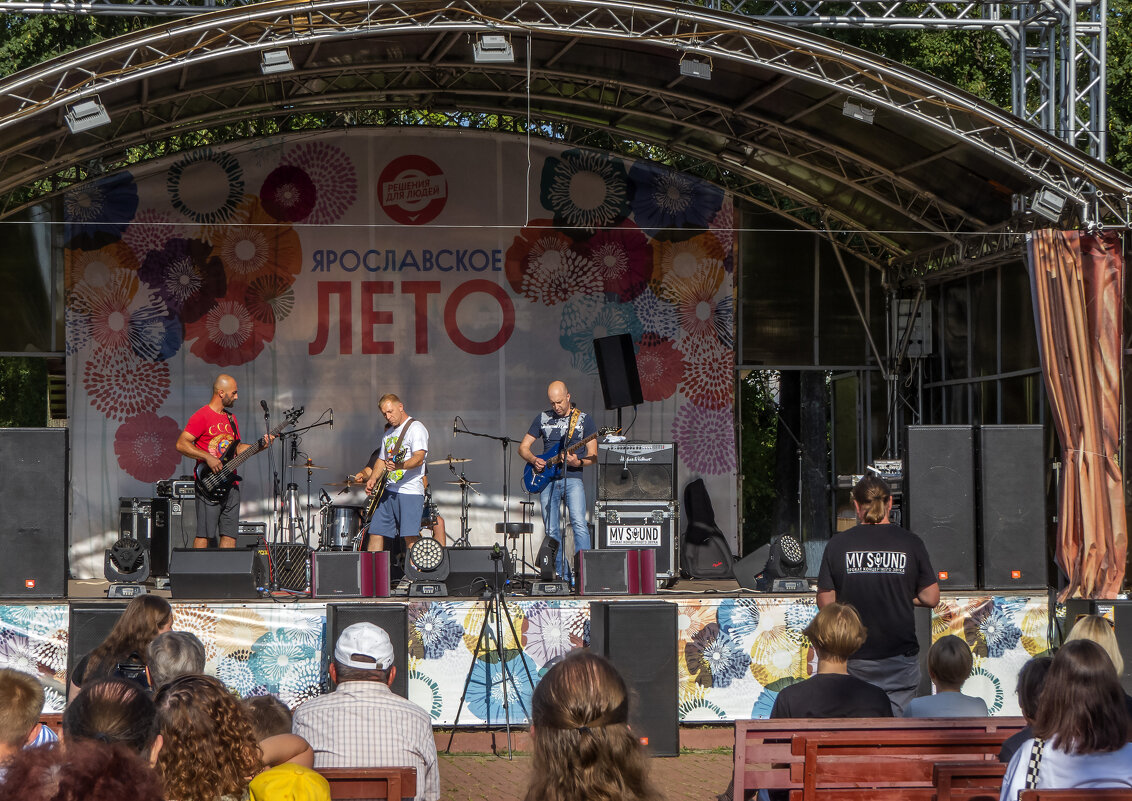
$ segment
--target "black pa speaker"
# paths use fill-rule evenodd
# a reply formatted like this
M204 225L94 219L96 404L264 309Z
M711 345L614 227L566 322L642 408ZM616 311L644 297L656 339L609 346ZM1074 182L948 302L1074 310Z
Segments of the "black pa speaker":
M630 594L629 553L624 549L613 549L609 550L581 550L575 554L575 577L578 595L626 595Z
M630 725L633 732L654 756L679 756L678 704L678 671L676 650L671 647L677 633L677 604L656 601L600 601L590 603L591 618L590 648L611 661L625 681L630 691Z
M33 598L63 598L66 591L67 501L66 489L67 469L67 429L25 429L0 429L0 465L4 466L3 479L0 483L0 537L5 547L5 565L0 574L0 597L16 599Z
M627 406L635 406L643 402L643 396L631 334L625 333L592 340L606 410L612 410Z
M924 541L929 557L942 589L972 589L977 586L975 525L976 504L975 489L974 440L972 426L909 426L907 430L906 491L904 495L907 527Z
M350 625L361 622L370 622L384 630L390 638L394 652L394 664L397 669L391 689L398 695L408 698L408 623L407 606L400 604L328 604L327 609L327 623L324 653L326 666L332 660L335 645L342 630Z
M170 590L172 599L206 599L217 600L258 598L267 585L267 572L264 555L254 549L174 549L170 565Z
M1045 461L1043 457L1043 427L1039 425L987 425L979 429L981 553L981 587L989 589L1024 588L1043 588L1049 585L1049 563L1047 544L1047 520L1045 512Z
M484 547L455 547L446 549L450 569L445 583L451 597L479 597L492 585L498 574L499 589L504 589L505 579L512 573L512 562L506 550L497 545ZM498 558L493 559L493 554L498 554Z
M95 602L87 603L77 602L70 605L69 615L67 668L68 682L70 681L76 664L105 640L125 609L127 602Z

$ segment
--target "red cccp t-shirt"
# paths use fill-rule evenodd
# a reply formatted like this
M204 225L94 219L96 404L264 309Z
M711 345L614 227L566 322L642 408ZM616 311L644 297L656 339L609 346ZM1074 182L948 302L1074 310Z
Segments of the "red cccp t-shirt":
M184 429L192 437L196 446L219 459L238 438L238 427L235 423L235 418L213 410L210 406L205 405L192 415Z

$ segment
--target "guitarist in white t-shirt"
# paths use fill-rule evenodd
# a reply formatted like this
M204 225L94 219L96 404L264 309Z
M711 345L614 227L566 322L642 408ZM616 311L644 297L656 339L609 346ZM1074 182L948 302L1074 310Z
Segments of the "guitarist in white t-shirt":
M548 462L560 449L567 450L563 473L548 482L539 493L545 533L558 542L557 571L564 580L571 581L571 558L567 558L561 527L561 502L565 500L574 537L574 552L590 549L591 543L586 518L587 504L582 476L582 466L597 464L596 426L592 417L572 404L566 385L561 381L553 381L547 391L550 408L536 416L519 447L519 455L539 474L548 468ZM536 456L530 448L539 437L543 439L544 453ZM593 437L576 451L569 451L570 447L588 437ZM555 465L550 469L560 469Z
M400 399L395 394L386 394L380 399L379 407L389 426L382 435L377 458L371 466L372 472L366 483L366 491L371 497L380 482L383 488L368 528L369 536L366 550L378 551L383 549L384 537L403 537L406 550L418 539L424 503L424 475L428 444L428 431L422 423L408 416Z

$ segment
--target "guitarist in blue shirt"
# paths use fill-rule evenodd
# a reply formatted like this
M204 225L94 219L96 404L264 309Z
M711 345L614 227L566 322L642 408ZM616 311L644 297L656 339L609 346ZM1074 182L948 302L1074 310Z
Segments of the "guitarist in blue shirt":
M550 408L536 416L519 446L519 454L538 474L550 470L560 471L560 464L551 462L562 450L566 450L565 470L551 479L539 493L545 533L558 542L557 571L564 580L571 581L570 559L566 557L561 521L561 502L565 500L574 537L574 551L591 549L591 541L586 519L587 504L582 476L582 466L597 463L596 427L592 417L572 404L566 385L561 381L553 381L547 391ZM538 437L543 439L544 453L536 456L530 448ZM573 451L569 449L588 437L590 441Z

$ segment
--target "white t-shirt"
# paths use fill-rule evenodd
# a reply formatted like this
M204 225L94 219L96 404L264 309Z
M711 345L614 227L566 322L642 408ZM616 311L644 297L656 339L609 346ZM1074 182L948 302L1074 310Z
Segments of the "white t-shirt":
M1041 760L1037 785L1037 789L1062 789L1116 787L1132 787L1132 742L1115 752L1074 755L1065 754L1046 741ZM1017 801L1019 791L1025 787L1027 770L1034 739L1028 739L1021 745L1008 766L1001 789L1000 801Z
M416 451L428 451L428 431L420 421L414 419L409 423L409 427L402 441L398 454L392 456L388 454L395 446L405 423L384 432L380 445L379 459L383 460L391 458L397 461L405 461ZM412 495L423 495L425 466L423 463L409 470L390 470L386 491Z

